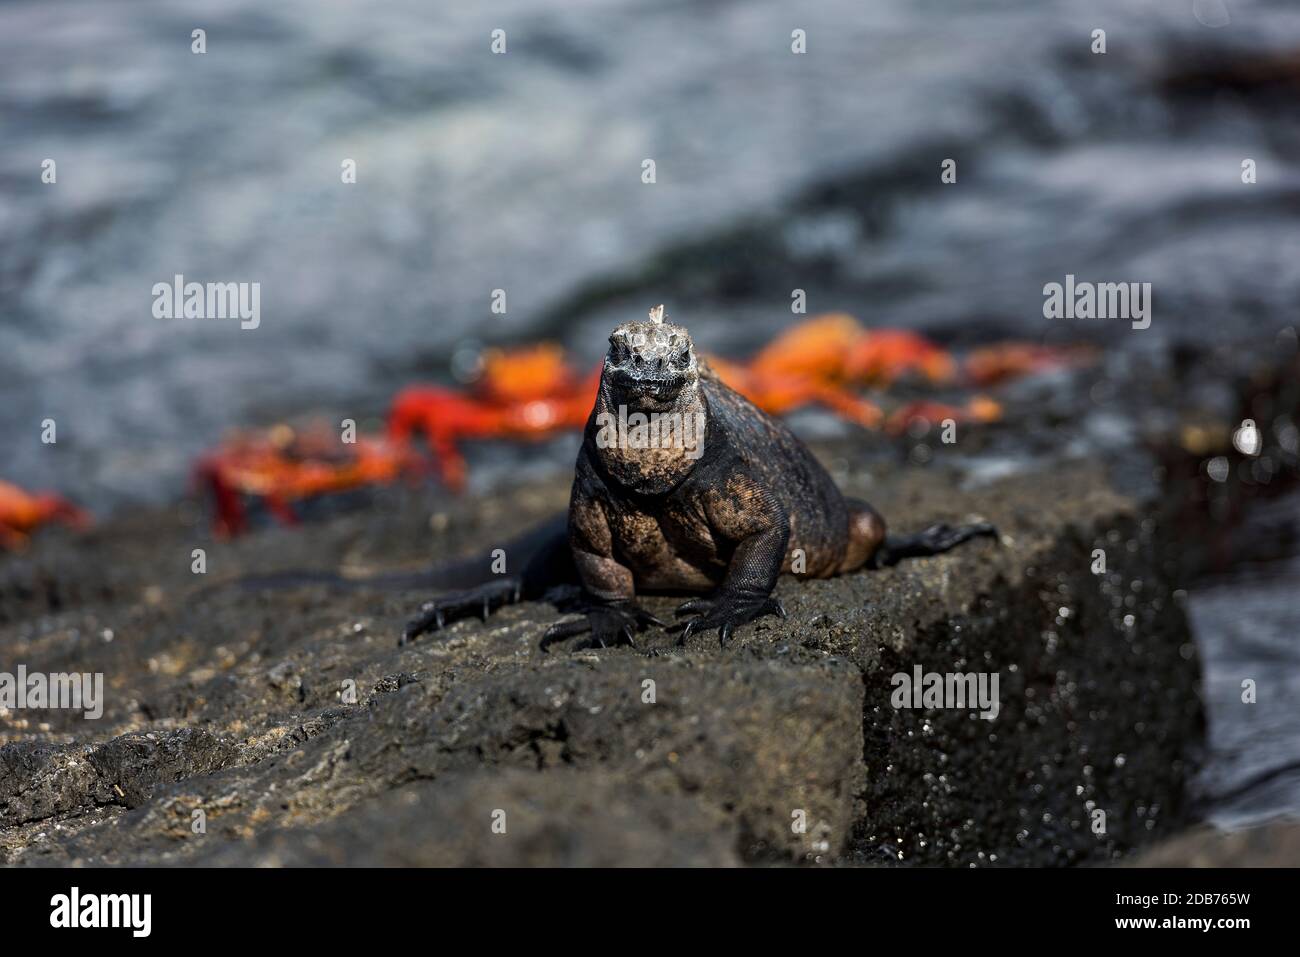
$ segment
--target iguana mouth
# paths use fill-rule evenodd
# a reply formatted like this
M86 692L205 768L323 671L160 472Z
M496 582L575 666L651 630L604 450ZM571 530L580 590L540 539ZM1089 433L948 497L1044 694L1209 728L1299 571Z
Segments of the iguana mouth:
M616 388L633 396L661 401L671 401L679 395L685 386L687 380L682 376L645 376L623 369L617 369L612 372L612 383Z

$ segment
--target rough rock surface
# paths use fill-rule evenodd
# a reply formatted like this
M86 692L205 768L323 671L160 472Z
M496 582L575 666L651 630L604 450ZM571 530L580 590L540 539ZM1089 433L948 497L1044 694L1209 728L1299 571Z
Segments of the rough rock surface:
M318 567L354 575L417 567L501 541L565 504L563 479L434 513L408 492L387 493L368 507L294 530L268 530L232 543L212 543L191 511L122 518L79 542L52 532L27 555L0 560L0 670L104 672L107 701L100 721L65 711L0 711L0 862L11 864L735 864L777 862L1059 865L1113 859L1181 823L1184 781L1202 734L1198 660L1168 575L1173 561L1143 503L1114 491L1101 469L1084 463L967 488L939 468L873 474L833 448L826 458L848 491L872 499L900 532L939 520L992 519L1003 535L938 557L818 583L783 579L778 589L790 616L749 625L722 651L714 634L694 636L684 650L659 630L642 634L638 649L540 653L537 640L558 614L545 604L523 604L399 648L399 628L423 593L319 584L251 591L230 583L247 572ZM1001 713L984 721L971 709L895 710L891 676L917 666L936 672L997 672ZM193 548L206 549L207 574L192 573Z

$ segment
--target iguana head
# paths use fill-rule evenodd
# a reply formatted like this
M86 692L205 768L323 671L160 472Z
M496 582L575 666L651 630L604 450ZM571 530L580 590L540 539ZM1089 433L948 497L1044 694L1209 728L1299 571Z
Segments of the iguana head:
M650 310L648 319L620 324L610 336L610 347L604 363L604 379L614 400L622 405L649 410L662 410L677 405L681 399L694 395L699 386L699 369L692 340L686 329L664 320L664 306L660 305Z

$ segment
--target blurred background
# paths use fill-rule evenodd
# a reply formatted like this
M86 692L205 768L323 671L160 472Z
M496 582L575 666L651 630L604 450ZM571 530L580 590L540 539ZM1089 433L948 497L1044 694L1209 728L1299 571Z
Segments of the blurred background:
M845 310L869 325L911 327L957 348L1002 338L1093 343L1106 350L1109 387L1063 401L1057 422L1089 421L1083 453L1097 455L1155 405L1132 368L1174 371L1187 354L1267 357L1291 343L1300 283L1300 6L1286 0L822 0L794 5L773 0L484 0L468 3L225 0L3 0L0 24L0 476L28 487L54 487L101 513L180 497L193 459L232 426L266 424L309 412L378 424L393 393L408 382L467 380L483 345L558 339L584 368L599 359L610 327L662 300L708 352L745 355L791 324L790 290L806 289L809 314ZM1300 654L1294 649L1300 507L1293 492L1241 527L1270 546L1200 580L1189 605L1206 657L1212 703L1231 704L1243 661L1300 693ZM1300 720L1273 709L1265 724L1228 717L1213 724L1212 817L1229 824L1300 809ZM1043 318L1043 286L1073 273L1083 280L1153 283L1153 325L1138 333L1125 322L1053 324ZM188 281L261 283L261 327L153 319L151 288L180 272ZM474 481L572 460L572 435L549 457L501 448L473 453ZM1226 408L1238 399L1228 378L1200 382ZM44 418L58 422L58 446L39 442ZM940 183L940 163L957 159L957 184ZM57 161L57 184L40 182L45 158ZM191 31L206 30L206 54L191 53ZM1258 183L1242 184L1241 162L1256 161ZM344 159L357 161L357 183L340 182ZM507 313L492 313L492 290L506 290ZM794 29L806 31L807 53L790 52ZM494 29L505 30L507 53L490 52ZM656 162L656 183L641 182L643 159ZM1106 31L1106 54L1092 53L1096 29Z
M376 417L399 384L450 378L481 343L553 337L594 363L613 323L662 300L711 352L746 352L791 322L790 289L807 289L809 313L845 309L869 324L916 327L951 343L995 335L1048 336L1041 287L1071 272L1084 279L1154 283L1155 323L1139 336L1118 323L1101 331L1114 348L1151 348L1157 338L1231 336L1289 319L1300 285L1300 176L1297 171L1300 9L1284 0L1003 0L999 2L817 0L794 9L778 0L421 3L88 0L11 0L0 4L0 423L8 480L58 488L98 509L178 493L192 457L233 424L270 422L306 409ZM179 273L194 281L261 282L261 328L153 319L151 287ZM60 424L56 449L39 443L39 422L49 416ZM1241 158L1258 161L1259 183L1242 186ZM940 184L940 162L958 160L958 184ZM190 53L192 29L207 30L207 54ZM40 183L43 159L57 160L57 185ZM490 32L506 30L507 54L491 54ZM340 182L343 159L357 160L357 184ZM791 53L791 30L806 30L807 54ZM1107 54L1092 54L1092 30L1107 30ZM507 291L507 314L489 310L495 288ZM643 159L656 160L657 183L641 183Z

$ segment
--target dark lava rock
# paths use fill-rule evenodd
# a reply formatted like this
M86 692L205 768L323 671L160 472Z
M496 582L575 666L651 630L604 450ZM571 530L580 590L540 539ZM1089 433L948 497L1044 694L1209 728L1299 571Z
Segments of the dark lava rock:
M565 504L563 480L457 506L430 521L427 505L398 492L371 509L293 531L270 530L233 543L211 542L200 528L165 513L108 524L80 543L53 534L29 555L0 561L0 599L0 669L104 672L107 700L101 721L62 711L0 713L0 862L12 864L724 864L778 862L1062 865L1115 858L1176 826L1184 814L1183 784L1202 737L1198 660L1169 573L1174 562L1144 501L1115 491L1101 469L1078 463L969 488L940 469L896 471L886 479L838 468L848 492L872 499L902 532L939 520L991 519L1003 534L942 556L825 582L781 581L778 591L790 614L741 629L725 651L712 634L694 636L683 650L663 631L644 632L636 649L540 653L538 638L559 617L548 605L522 604L399 648L396 636L421 593L319 584L252 591L231 583L246 573L319 567L357 574L412 568L498 543ZM997 674L1000 712L991 721L966 708L894 709L893 675L923 671ZM191 550L207 549L208 574L191 574ZM58 598L29 584L68 580Z
M617 773L593 769L557 768L543 775L515 769L450 775L436 782L420 782L394 791L359 809L318 826L260 832L252 847L236 844L215 845L195 860L205 865L240 866L252 861L275 866L602 866L735 866L741 864L736 818L686 794L647 791Z

